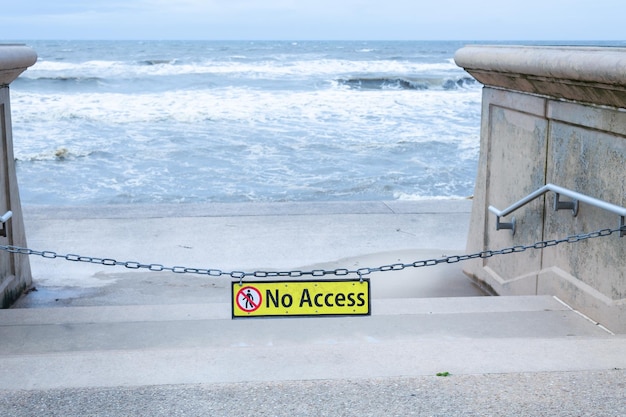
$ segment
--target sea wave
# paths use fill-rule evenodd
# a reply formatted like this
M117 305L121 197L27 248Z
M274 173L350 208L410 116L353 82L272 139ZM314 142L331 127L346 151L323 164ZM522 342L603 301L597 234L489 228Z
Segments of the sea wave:
M22 77L17 79L21 83L31 83L35 82L44 83L49 82L53 83L82 84L88 83L95 84L100 83L104 81L104 79L100 77L93 77L89 76L85 77L81 76L67 76L59 75L57 76L45 76L34 78Z
M363 77L343 79L338 79L336 83L353 89L374 90L384 90L388 89L403 90L425 90L435 88L447 90L451 90L459 88L471 87L477 84L473 78L469 77L445 78L409 78L397 76L389 77Z
M40 60L16 80L11 91L14 152L23 201L32 204L93 204L150 202L196 202L370 200L471 195L478 157L481 89L452 59L459 42L186 42L48 41L34 44Z
M44 161L60 161L73 160L77 158L85 158L94 154L94 151L87 151L71 150L65 147L59 147L54 149L49 149L40 153L32 155L20 155L15 158L16 161L27 161L31 162Z
M166 91L162 93L127 94L115 93L79 93L67 94L33 93L21 91L14 91L14 119L17 123L34 126L34 122L41 123L78 122L101 123L105 126L138 123L201 123L234 122L249 125L258 123L266 126L304 120L308 123L335 123L341 120L348 120L359 126L364 120L373 123L377 120L401 120L405 117L414 121L417 114L430 126L441 120L441 112L449 112L449 108L475 118L474 109L479 108L480 96L478 89L460 89L452 95L442 88L425 90L421 95L410 89L396 90L379 88L378 103L372 103L360 98L360 90L353 88L332 88L310 91L267 91L245 88L229 87ZM87 129L94 129L90 124Z
M148 59L150 60L145 60L139 61L140 66L141 65L146 65L150 66L157 65L174 65L176 64L178 60L176 59Z
M99 60L72 63L41 60L21 76L27 79L118 79L131 79L154 76L181 76L199 74L211 74L238 78L267 79L284 79L285 77L293 79L330 78L337 77L347 80L358 77L353 74L381 74L381 78L392 78L394 74L409 74L409 77L425 77L430 76L439 77L443 74L463 74L462 70L449 60L433 63L416 62L408 60L399 61L387 60L365 60L361 61L334 59L291 60L291 61L267 59L251 62L231 59L223 60L205 58L194 61L175 58L167 59L154 59L128 62L113 60L109 61Z

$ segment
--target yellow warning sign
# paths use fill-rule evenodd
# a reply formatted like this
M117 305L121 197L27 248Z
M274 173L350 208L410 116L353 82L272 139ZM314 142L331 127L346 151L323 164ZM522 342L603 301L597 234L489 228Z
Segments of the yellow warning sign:
M370 315L370 284L369 280L362 280L280 281L232 282L232 318L251 317L308 316L316 316L329 315L333 316L356 315Z

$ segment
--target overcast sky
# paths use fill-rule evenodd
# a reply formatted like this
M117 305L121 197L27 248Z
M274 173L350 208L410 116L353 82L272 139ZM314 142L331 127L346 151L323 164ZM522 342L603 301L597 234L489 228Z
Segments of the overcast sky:
M626 40L626 0L620 0L316 0L0 0L0 40L65 39L125 39L296 40L388 40L430 40L434 39L485 40Z

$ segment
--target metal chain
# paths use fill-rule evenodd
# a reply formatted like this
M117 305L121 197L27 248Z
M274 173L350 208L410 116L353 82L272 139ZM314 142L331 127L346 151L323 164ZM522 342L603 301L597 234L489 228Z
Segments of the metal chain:
M440 258L416 261L411 263L397 263L372 267L366 267L353 270L345 268L331 270L317 269L306 271L299 270L283 271L256 271L252 272L236 271L223 271L219 269L192 268L181 266L168 267L161 264L145 264L134 261L120 261L110 258L101 258L71 254L59 254L53 251L41 251L10 245L0 245L0 250L15 254L40 256L49 259L59 258L74 262L80 262L110 266L122 266L129 269L145 269L151 271L167 271L182 274L197 274L217 277L224 276L229 276L234 279L242 280L247 277L263 278L286 277L292 278L305 276L322 277L328 275L341 276L356 275L360 278L375 272L399 271L409 268L415 268L433 266L444 263L450 264L478 258L488 258L498 255L503 255L523 252L530 249L541 249L558 245L562 243L574 243L595 238L609 236L617 232L626 232L626 225L613 229L601 229L593 232L573 235L557 240L544 240L528 245L518 245L497 250L486 250L472 254L445 256Z

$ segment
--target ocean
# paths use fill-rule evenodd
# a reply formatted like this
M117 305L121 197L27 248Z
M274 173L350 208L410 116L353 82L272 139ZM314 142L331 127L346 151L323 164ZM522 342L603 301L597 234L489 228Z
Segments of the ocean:
M467 42L297 41L26 41L39 55L38 61L10 86L15 158L22 202L26 204L59 205L83 205L164 203L405 200L433 198L466 198L473 193L479 150L481 86L453 62L453 54Z
M467 197L473 193L479 145L481 86L453 62L454 53L464 42L387 42L153 41L25 41L38 53L38 62L11 84L11 98L14 148L21 199L24 204L61 205L99 205L104 204L375 200Z

